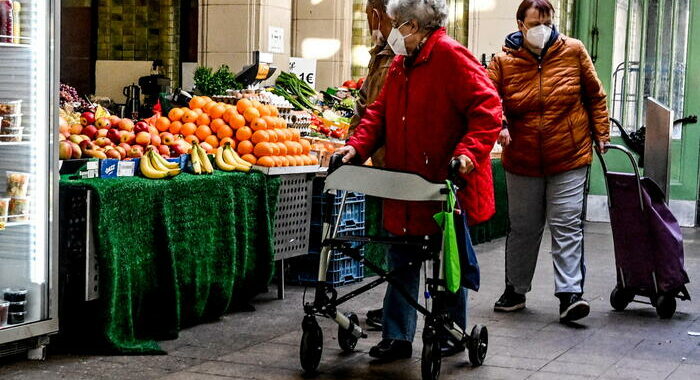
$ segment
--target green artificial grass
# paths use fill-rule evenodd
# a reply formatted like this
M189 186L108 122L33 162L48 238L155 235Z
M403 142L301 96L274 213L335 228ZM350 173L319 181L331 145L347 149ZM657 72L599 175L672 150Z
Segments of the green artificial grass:
M163 353L155 340L174 339L182 327L214 319L246 304L252 297L266 289L274 270L273 220L280 180L257 173L226 173L217 171L212 175L196 176L184 173L167 180L153 180L137 177L111 179L61 180L61 186L85 186L95 191L97 198L95 233L100 269L100 289L101 315L96 316L108 348L115 353L128 354Z

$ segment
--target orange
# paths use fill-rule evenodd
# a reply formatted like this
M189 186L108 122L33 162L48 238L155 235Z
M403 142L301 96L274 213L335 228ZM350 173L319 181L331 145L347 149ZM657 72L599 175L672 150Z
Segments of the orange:
M256 144L263 142L268 142L269 140L269 136L267 132L263 130L259 130L254 132L251 138L251 141Z
M258 158L268 156L272 156L274 153L273 145L267 142L263 142L256 145L255 145L254 149L254 153Z
M262 103L256 100L253 100L251 103L252 107L256 108L256 109L260 107L262 104Z
M319 161L317 157L312 155L310 156L311 160L311 165L318 165L319 163Z
M199 139L195 136L194 135L190 135L185 137L185 141L191 144L199 143Z
M277 120L277 128L287 128L287 122L282 118L278 117Z
M186 123L192 123L196 122L199 116L197 112L191 110L187 110L182 117L182 121Z
M267 131L270 138L270 142L278 142L279 138L279 134L278 134L277 130L271 129L267 130Z
M202 98L206 101L204 103L206 104L212 101L212 99L211 98L207 96L203 96Z
M238 114L236 114L230 117L232 118L229 121L230 126L234 129L236 130L244 126L245 124L245 119L242 115Z
M232 128L226 125L222 125L224 126L219 127L217 131L216 132L218 137L222 139L224 138L228 138L233 137L234 133ZM213 125L212 128L213 130Z
M270 106L264 105L262 105L262 106L258 108L262 117L266 116L270 116L271 114Z
M209 112L208 112L212 119L221 118L225 112L226 110L225 106L221 104L217 104L209 109Z
M263 166L266 167L273 167L276 165L275 164L274 160L270 157L266 157L260 157L257 161L257 165Z
M212 129L212 132L216 133L223 127L228 127L225 121L222 119L216 118L218 119L213 119L210 124L210 128Z
M305 139L302 139L299 141L302 146L302 153L305 154L309 154L311 146L311 145L309 141Z
M250 141L246 140L247 141L242 141L238 144L237 148L237 152L241 155L246 155L251 153L254 151L254 147L252 143Z
M292 133L293 131L292 141L300 141L301 137L301 133L300 130L293 128L295 129L291 129Z
M276 126L276 121L274 117L270 116L262 116L262 119L266 122L267 128L268 129L274 129Z
M275 143L279 148L280 152L279 154L283 156L287 155L288 150L287 146L283 143L279 142L281 143Z
M197 137L201 140L205 140L206 138L212 134L212 132L210 128L206 125L200 125L197 129L195 133Z
M181 129L183 125L180 121L172 121L169 127L169 132L175 135L179 134Z
M273 155L277 156L278 155L280 154L280 150L279 145L276 144L278 143L270 143L273 151Z
M227 144L228 144L234 149L236 148L236 144L233 138L229 137L225 137L219 140L219 146L224 146Z
M211 120L208 114L202 113L203 114L199 115L196 121L196 123L198 126L203 125L209 125Z
M210 101L206 103L202 108L205 113L209 113L211 108L217 105L217 103L213 101Z
M273 161L275 161L275 166L279 167L283 166L283 164L280 157L276 156L272 156Z
M297 161L295 157L291 155L286 156L286 157L290 164L290 166L297 166Z
M244 154L246 155L242 155L241 158L242 159L254 165L257 163L257 159L254 155L250 154Z
M204 113L202 109L198 108L197 109L193 109L193 111L197 113L198 115L202 115Z
M164 132L169 130L170 124L170 119L167 117L159 117L156 121L155 125L159 132Z
M236 105L237 109L238 112L242 114L243 113L249 108L253 105L252 104L250 100L244 98L239 100Z
M238 115L238 113L235 107L231 106L224 112L224 113L222 117L225 122L230 123L233 116Z
M267 124L263 118L257 118L253 120L252 120L250 124L251 127L254 131L263 130L267 129Z
M217 148L220 144L219 139L214 135L209 135L203 140L214 148Z
M243 126L236 131L236 139L240 141L244 141L250 139L252 135L252 131L249 127Z
M183 125L180 131L180 133L184 136L189 136L194 135L197 129L197 127L194 123L188 122Z
M279 129L278 128L277 133L279 137L279 141L283 142L289 140L287 132L287 129Z
M296 155L301 153L297 153L296 147L294 144L296 143L289 141L285 141L283 144L285 145L289 154Z
M280 156L278 157L279 161L283 164L280 166L290 166L290 163L285 156Z
M179 121L182 117L184 115L184 111L182 109L178 108L172 108L168 114L168 118L172 121Z
M191 99L189 103L189 107L192 109L201 109L207 102L205 98L198 96L196 96Z
M255 119L259 118L260 117L260 113L257 109L253 107L250 107L244 111L243 115L245 119L247 122L251 122Z
M270 108L271 116L276 117L279 115L279 112L276 106L270 106Z

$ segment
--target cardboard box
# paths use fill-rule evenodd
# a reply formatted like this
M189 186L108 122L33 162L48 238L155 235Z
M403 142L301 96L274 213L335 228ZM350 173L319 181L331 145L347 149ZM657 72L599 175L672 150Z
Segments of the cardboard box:
M130 177L135 175L136 164L137 163L133 160L124 161L115 159L101 159L100 162L100 167L99 174L100 178L107 178Z

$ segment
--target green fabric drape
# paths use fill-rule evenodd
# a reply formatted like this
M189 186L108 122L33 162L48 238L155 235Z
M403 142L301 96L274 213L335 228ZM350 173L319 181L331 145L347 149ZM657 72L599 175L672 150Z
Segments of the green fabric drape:
M96 316L108 348L116 353L129 354L162 353L155 340L175 338L182 327L213 319L247 302L256 294L266 289L274 270L273 221L279 187L279 178L267 177L259 173L248 174L216 172L208 176L181 175L168 180L152 180L136 177L113 179L61 180L61 186L85 186L93 190L97 197L94 231L100 269L100 315Z

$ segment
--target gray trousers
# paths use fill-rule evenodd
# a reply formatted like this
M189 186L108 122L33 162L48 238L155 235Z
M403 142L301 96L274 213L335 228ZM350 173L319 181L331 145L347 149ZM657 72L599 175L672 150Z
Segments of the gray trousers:
M551 246L555 278L555 293L582 293L585 274L583 255L583 215L585 188L588 166L545 177L533 177L521 176L506 172L510 225L506 246L506 283L514 288L517 293L524 294L530 290L546 221L552 235Z

